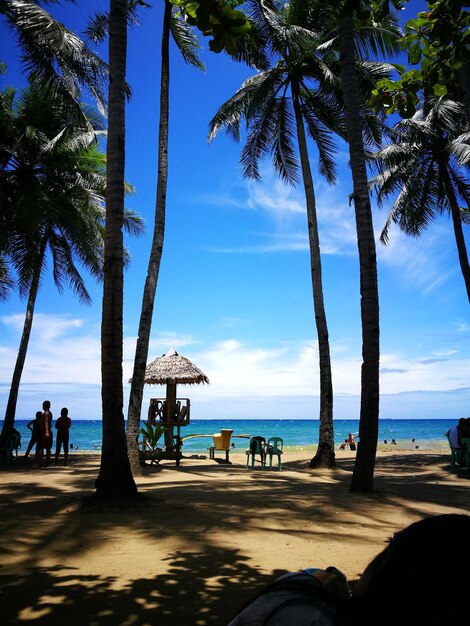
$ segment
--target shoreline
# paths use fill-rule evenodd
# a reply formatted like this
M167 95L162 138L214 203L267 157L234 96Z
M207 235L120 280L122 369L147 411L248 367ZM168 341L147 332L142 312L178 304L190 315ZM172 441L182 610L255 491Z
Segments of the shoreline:
M444 458L448 457L450 463L451 454L449 446L433 440L429 440L416 443L398 443L394 445L390 444L379 443L377 447L376 461L381 457L414 455L422 456L439 454ZM304 459L307 464L315 454L317 447L317 443L309 446L284 446L283 463L292 460L298 461ZM74 449L69 451L68 460L70 465L77 463L82 459L99 461L101 457L101 450ZM208 449L204 448L189 450L182 447L182 461L189 461L194 460L205 461L212 465L215 461L210 459ZM237 447L230 450L230 464L245 466L247 448ZM34 451L27 459L20 449L18 456L14 458L14 465L18 467L23 466L32 466L34 462ZM335 449L335 458L338 462L345 459L354 460L358 451ZM224 462L224 452L216 451L214 460L218 463ZM175 463L170 460L162 460L159 467L163 469ZM51 455L50 469L54 468L54 449ZM63 451L59 459L59 466L63 466ZM148 467L151 463L148 463L142 467Z

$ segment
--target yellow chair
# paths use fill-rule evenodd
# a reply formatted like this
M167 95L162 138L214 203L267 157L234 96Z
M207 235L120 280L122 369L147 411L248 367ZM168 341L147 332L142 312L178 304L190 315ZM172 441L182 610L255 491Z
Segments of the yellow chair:
M278 470L281 471L282 467L281 456L283 452L283 439L279 437L272 437L268 439L266 453L269 458L269 469L272 469L272 464L273 456L277 456L278 460Z
M213 436L213 445L209 449L209 457L214 460L215 456L215 451L225 451L225 459L228 463L229 459L229 454L231 441L232 429L221 429L220 433L215 433Z

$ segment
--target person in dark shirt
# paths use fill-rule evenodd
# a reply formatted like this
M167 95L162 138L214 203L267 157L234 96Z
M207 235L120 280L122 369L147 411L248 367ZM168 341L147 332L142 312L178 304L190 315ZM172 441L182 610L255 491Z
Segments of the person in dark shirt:
M36 446L35 465L40 464L43 458L44 450L46 450L46 465L48 465L50 461L51 451L53 441L52 422L53 416L50 410L51 405L50 401L47 400L43 402L43 411L40 423L40 433L38 442Z
M42 411L36 411L35 419L30 421L27 426L31 431L32 434L25 453L25 458L28 457L34 445L38 443L40 436L41 421L42 415Z
M69 439L69 432L71 425L71 419L68 415L68 409L65 407L61 409L61 415L56 422L55 427L57 430L57 434L55 458L55 463L57 466L61 448L63 445L64 455L64 462L66 466L68 461Z

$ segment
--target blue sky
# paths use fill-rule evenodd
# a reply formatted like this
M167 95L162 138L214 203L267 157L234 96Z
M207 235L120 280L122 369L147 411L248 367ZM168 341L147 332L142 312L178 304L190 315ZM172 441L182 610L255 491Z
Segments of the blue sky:
M202 40L205 74L184 65L172 49L167 227L153 322L149 361L173 348L194 361L209 377L210 385L178 387L178 396L191 398L192 418L318 418L318 362L303 189L284 186L273 174L270 162L263 163L263 183L243 180L239 163L240 146L222 134L208 145L208 123L219 106L234 93L252 71L208 50L207 40ZM392 228L389 247L377 242L381 330L381 418L457 418L470 413L470 315L449 218L444 218L432 225L419 240L409 238ZM87 281L94 303L88 307L80 305L69 291L59 295L48 275L40 290L18 402L17 419L29 419L47 397L57 412L66 405L73 419L101 419L100 346L101 285ZM133 28L129 35L128 79L134 93L127 109L127 153L126 176L138 192L126 202L146 219L149 233L141 239L126 239L133 261L125 276L124 354L124 381L130 378L153 223L156 177L161 1L142 14L142 26ZM339 146L337 157L340 172L339 184L332 188L315 176L323 266L324 290L332 356L335 418L359 418L361 339L358 261L353 208L347 202L352 189L346 148ZM3 418L24 317L25 302L14 296L0 306L0 418ZM14 43L1 22L1 57L7 62L8 72L0 84L19 86L24 82L19 70ZM60 17L71 28L80 29L81 10L98 10L98 2L79 3L78 8L62 7ZM374 209L374 226L378 236L386 218L386 209ZM163 387L145 387L144 412L149 398L164 395ZM424 3L416 2L402 15L407 15ZM127 410L129 386L126 381L124 414Z

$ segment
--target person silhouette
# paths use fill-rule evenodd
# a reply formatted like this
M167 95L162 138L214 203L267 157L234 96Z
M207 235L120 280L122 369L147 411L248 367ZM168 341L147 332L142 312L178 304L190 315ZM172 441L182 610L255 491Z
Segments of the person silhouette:
M36 446L35 465L40 464L43 458L44 450L46 450L46 465L50 463L51 450L53 443L52 421L53 416L50 410L51 405L50 401L47 400L43 402L43 411L40 423L40 430L39 439Z
M36 411L35 419L30 421L27 425L28 429L30 429L31 433L31 437L26 450L25 454L25 458L28 457L34 445L37 444L40 438L42 411Z
M56 422L55 427L57 430L57 434L55 458L55 463L57 466L61 448L63 446L64 454L64 462L66 466L68 461L69 441L69 432L72 422L68 414L68 409L65 407L61 409L61 415Z

